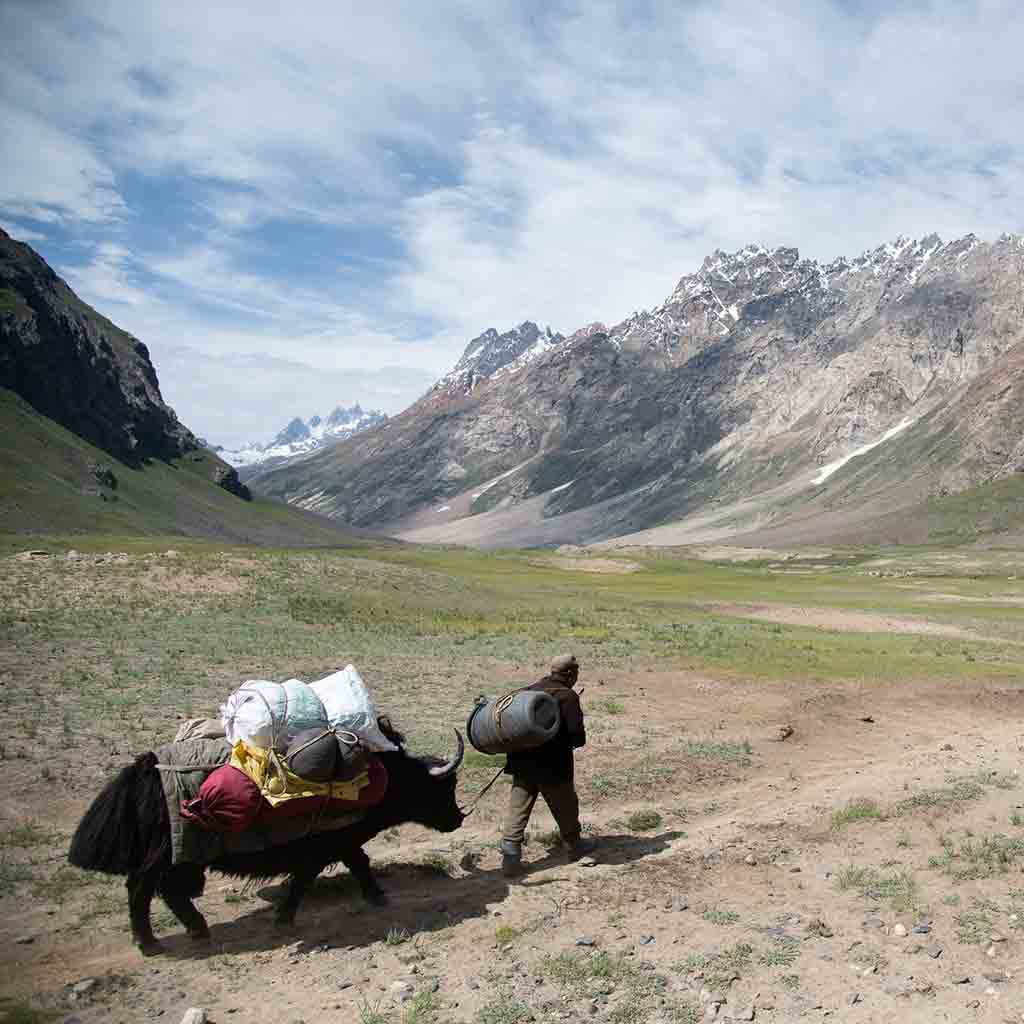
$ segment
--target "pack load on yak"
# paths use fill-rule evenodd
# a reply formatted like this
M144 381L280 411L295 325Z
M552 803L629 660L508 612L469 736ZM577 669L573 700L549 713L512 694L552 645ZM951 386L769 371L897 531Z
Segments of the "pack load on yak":
M244 833L259 823L270 824L288 818L331 818L365 808L382 797L387 784L386 770L372 751L393 751L397 748L378 728L374 704L357 670L351 665L311 686L295 678L281 683L251 679L238 687L221 707L220 730L209 720L187 721L166 751L167 762L160 764L171 816L209 832ZM332 707L330 713L318 693L323 693ZM203 844L202 836L194 838L192 844ZM183 836L176 853L188 840Z
M276 915L280 923L290 923L308 886L327 865L341 861L354 874L366 899L377 903L384 897L361 846L383 830L411 821L445 833L457 829L465 818L455 799L456 774L465 750L457 730L458 750L452 759L409 755L402 735L377 712L358 672L351 665L316 683L249 681L235 690L221 708L222 720L190 720L182 725L174 741L140 756L105 787L86 812L72 840L68 860L84 869L127 875L132 936L145 954L160 951L150 923L150 902L157 891L195 939L208 936L206 922L190 901L201 894L206 867L242 877L290 876L287 894Z

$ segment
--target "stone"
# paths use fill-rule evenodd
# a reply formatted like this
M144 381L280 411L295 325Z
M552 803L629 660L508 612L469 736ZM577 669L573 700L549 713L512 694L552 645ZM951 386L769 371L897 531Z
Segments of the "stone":
M933 959L937 959L943 954L943 947L937 944L933 944L925 948L927 955Z
M192 1007L186 1010L181 1020L180 1024L207 1024L208 1018L206 1010L203 1008Z
M645 935L640 937L640 944L645 945L651 944L655 941L655 937L652 935Z
M576 939L575 944L576 946L585 947L593 947L597 944L595 939L584 936Z
M756 866L758 862L756 856L752 853L748 853L744 859L744 863L750 866Z
M591 856L583 856L576 862L578 866L588 868L596 866L597 862L595 858Z
M35 940L35 935L26 934L18 936L14 939L14 943L21 945L33 944Z
M414 991L414 987L412 983L404 980L397 980L388 985L388 993L402 1003L412 998Z
M906 937L908 933L906 927L899 923L898 923L893 926L891 934L895 937L900 938Z
M749 1005L742 1008L728 1011L726 1014L727 1019L735 1021L753 1021L755 1018L755 1009L753 1005Z
M873 930L883 929L885 926L885 922L879 918L867 918L862 924L862 928Z
M933 928L930 923L921 922L915 925L912 930L914 934L929 934Z
M953 977L952 982L955 985L961 985L970 983L971 979L971 975L959 975Z
M75 998L80 998L87 995L95 989L98 985L98 980L94 978L86 978L74 984L71 989L72 996Z
M862 995L858 992L853 992L848 999L848 1005L856 1005L862 1001Z

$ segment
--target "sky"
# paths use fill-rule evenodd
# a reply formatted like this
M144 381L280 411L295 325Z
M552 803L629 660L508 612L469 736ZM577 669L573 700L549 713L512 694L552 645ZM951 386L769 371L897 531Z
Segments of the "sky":
M490 326L504 331L528 318L566 334L597 319L609 324L660 302L716 248L791 245L817 259L856 255L897 236L990 237L1024 228L1024 9L1018 1L692 0L569 3L490 0L309 0L289 5L261 0L0 0L0 227L36 248L84 299L149 345L165 397L194 432L226 446L270 439L288 420L356 402L395 414L455 363L468 341Z

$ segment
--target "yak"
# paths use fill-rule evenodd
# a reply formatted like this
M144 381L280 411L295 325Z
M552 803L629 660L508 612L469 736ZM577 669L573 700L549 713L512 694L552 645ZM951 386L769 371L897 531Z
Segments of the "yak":
M140 755L103 789L85 813L72 839L68 860L79 868L126 876L132 938L145 957L163 951L151 928L150 906L157 892L194 940L209 937L207 922L191 901L203 894L206 867L230 876L266 879L288 875L285 897L276 908L275 921L284 927L292 924L303 896L323 869L341 861L358 882L364 899L378 905L387 898L374 875L363 845L382 831L406 823L416 823L443 833L459 829L465 816L456 800L456 774L464 754L464 741L456 729L458 752L449 760L408 754L402 735L383 717L380 728L397 747L397 751L379 754L386 767L389 780L385 796L356 823L248 853L229 853L208 864L172 863L170 823L155 752Z

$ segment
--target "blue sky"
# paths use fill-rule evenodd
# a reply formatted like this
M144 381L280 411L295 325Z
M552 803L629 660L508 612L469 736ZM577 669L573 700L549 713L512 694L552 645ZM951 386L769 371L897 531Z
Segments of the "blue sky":
M421 394L479 331L533 319L563 332L655 305L714 248L786 244L823 259L860 253L900 234L991 237L1024 227L1024 160L1022 150L1024 19L1019 3L728 2L535 3L306 0L302 3L87 0L6 0L0 7L0 36L8 42L0 78L0 225L37 248L86 300L149 344L166 397L193 430L224 444L267 439L289 419L357 401L394 413Z

